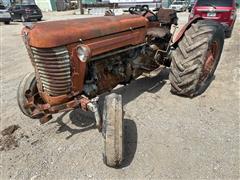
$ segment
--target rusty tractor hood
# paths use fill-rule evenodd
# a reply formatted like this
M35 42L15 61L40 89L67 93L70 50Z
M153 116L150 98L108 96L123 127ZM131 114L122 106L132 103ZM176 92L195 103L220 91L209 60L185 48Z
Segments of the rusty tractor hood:
M31 28L25 27L22 31L28 34L29 45L34 47L41 48L48 48L60 46L77 42L81 39L82 40L88 40L113 34L139 28L142 27L146 27L148 22L146 18L138 15L122 15L120 16L109 16L90 18L83 18L68 20L53 21L37 23Z

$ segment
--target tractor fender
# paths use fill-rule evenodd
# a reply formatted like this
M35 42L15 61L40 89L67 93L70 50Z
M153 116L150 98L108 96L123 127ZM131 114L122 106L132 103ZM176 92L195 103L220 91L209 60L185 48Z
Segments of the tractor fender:
M184 25L178 33L176 37L176 39L175 37L172 45L174 47L175 47L177 46L179 42L182 38L184 35L185 31L187 31L191 26L191 24L195 23L199 20L202 20L203 18L197 15L198 16L196 16L192 19L189 21L188 22L188 23Z

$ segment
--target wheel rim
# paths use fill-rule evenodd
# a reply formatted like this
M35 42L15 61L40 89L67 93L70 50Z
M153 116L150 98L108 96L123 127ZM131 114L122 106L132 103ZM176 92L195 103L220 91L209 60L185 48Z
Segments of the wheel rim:
M26 95L27 92L32 95L36 94L37 93L37 89L35 76L32 77L32 74L34 73L29 73L23 78L19 85L17 98L19 107L20 109L25 115L30 117L32 112L30 111L33 111L29 108L25 108Z
M209 77L210 73L211 75L213 71L217 61L216 62L219 49L218 44L215 40L210 46L207 52L207 55L203 66L202 75L200 79L200 82L202 82L206 81Z

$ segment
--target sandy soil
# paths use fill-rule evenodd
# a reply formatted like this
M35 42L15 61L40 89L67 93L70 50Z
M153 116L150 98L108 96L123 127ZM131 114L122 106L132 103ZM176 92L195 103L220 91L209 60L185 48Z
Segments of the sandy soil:
M1 156L0 173L1 179L109 179L198 179L202 178L213 179L239 179L239 140L240 76L240 48L239 44L240 34L240 24L238 19L231 39L226 40L220 64L215 74L215 78L206 92L197 98L191 99L174 96L169 92L170 86L167 71L159 76L151 79L142 78L125 87L114 90L123 95L126 148L126 159L122 168L118 169L113 169L105 166L102 161L102 150L103 146L101 134L92 126L94 120L92 113L84 113L79 110L55 115L53 120L41 126L38 121L27 118L20 111L17 105L16 94L18 85L22 77L28 72L34 71L31 64L21 38L20 33L22 26L18 21L9 25L0 25L1 57L0 75L1 83L1 124L0 131L10 125L16 124L20 126L14 133L19 146L8 151L0 151ZM45 13L45 19L50 20L77 17L70 14L58 13ZM187 21L187 13L183 13L179 15L181 25Z

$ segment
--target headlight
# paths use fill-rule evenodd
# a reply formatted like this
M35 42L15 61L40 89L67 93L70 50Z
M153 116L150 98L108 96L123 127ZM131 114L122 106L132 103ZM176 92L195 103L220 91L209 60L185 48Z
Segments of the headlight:
M79 45L76 50L77 51L77 55L80 61L85 62L90 58L90 53L91 55L90 48L88 46L84 45Z

